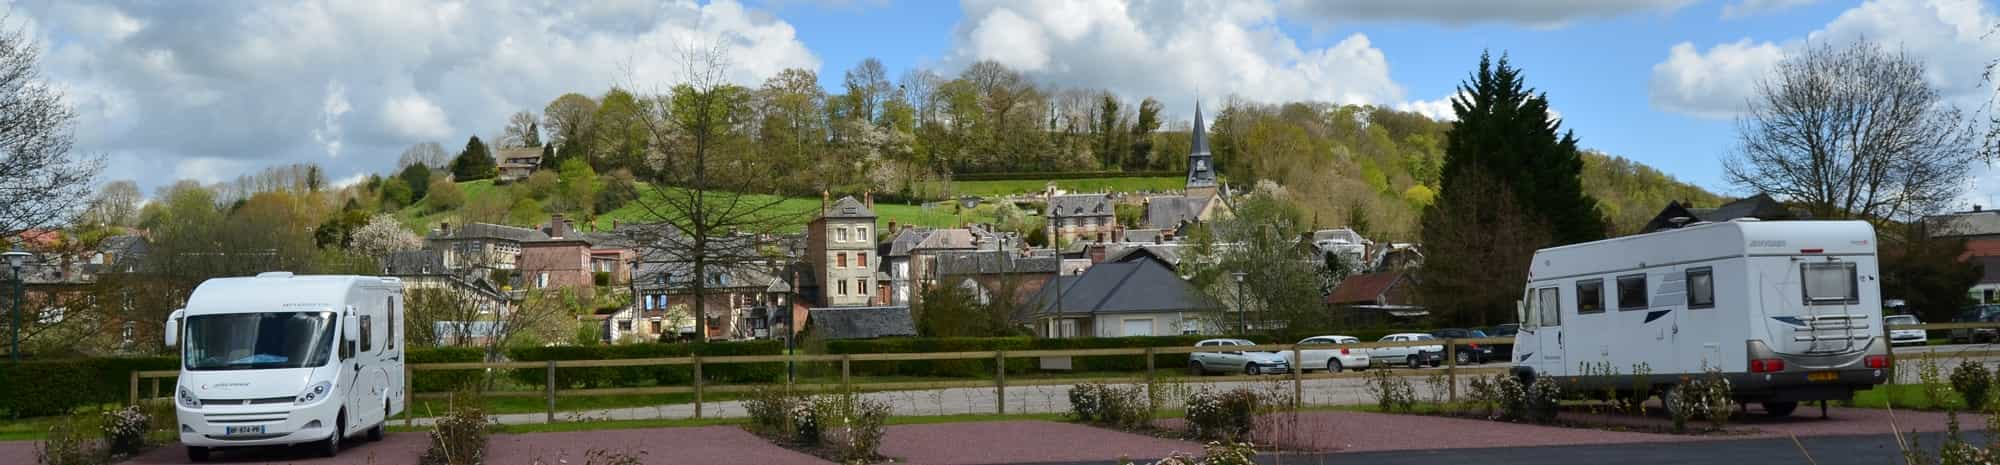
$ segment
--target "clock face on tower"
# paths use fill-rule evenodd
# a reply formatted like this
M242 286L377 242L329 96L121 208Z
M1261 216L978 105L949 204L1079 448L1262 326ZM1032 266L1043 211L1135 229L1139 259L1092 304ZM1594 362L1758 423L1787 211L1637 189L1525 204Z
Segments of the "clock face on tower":
M1196 170L1207 170L1206 161L1204 160L1197 160L1195 166Z

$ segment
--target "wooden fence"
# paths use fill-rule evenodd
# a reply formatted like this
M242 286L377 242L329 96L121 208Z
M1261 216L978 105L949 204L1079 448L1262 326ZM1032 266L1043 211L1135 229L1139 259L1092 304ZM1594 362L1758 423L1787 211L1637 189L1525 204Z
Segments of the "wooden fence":
M557 396L605 396L667 394L693 394L693 417L704 416L704 396L710 393L749 393L764 385L711 385L704 380L702 367L723 364L766 363L839 363L840 373L838 383L795 384L789 376L782 385L790 389L855 391L912 390L989 387L995 390L995 413L1006 414L1006 390L1011 386L1064 385L1086 383L1119 383L1150 384L1159 377L1154 355L1206 352L1291 352L1290 376L1295 402L1301 402L1304 380L1355 378L1367 375L1352 372L1305 374L1298 362L1302 350L1361 349L1399 347L1443 346L1443 368L1448 379L1448 399L1456 400L1458 375L1486 375L1505 372L1511 364L1476 368L1459 368L1456 353L1459 344L1513 345L1513 337L1450 339L1404 342L1366 342L1337 345L1268 344L1251 346L1167 347L1086 349L806 355L695 356L664 358L548 361L538 362L481 362L405 364L405 391L412 399L441 398L449 394L440 392L416 393L410 383L417 371L543 369L547 378L542 391L489 391L481 394L493 397L543 397L546 402L546 421L555 422ZM993 379L854 383L850 374L853 361L995 360ZM1006 379L1006 359L1016 358L1127 356L1145 355L1145 371L1129 376L1082 378ZM558 368L598 368L691 365L693 380L686 386L562 389L556 381ZM142 381L152 381L149 400L172 395L170 386L162 390L161 380L178 376L179 371L133 371L130 380L131 403L140 401ZM1888 330L2000 329L2000 323L1944 323L1886 326ZM1268 375L1202 376L1194 382L1269 381ZM1951 356L2000 356L2000 350L1955 351ZM411 425L411 408L404 408L404 425ZM1894 367L1894 351L1889 356Z

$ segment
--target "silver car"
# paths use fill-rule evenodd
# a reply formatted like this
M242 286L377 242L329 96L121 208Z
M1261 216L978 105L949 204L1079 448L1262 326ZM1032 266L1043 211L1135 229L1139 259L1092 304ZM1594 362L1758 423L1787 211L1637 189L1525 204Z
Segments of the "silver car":
M1331 335L1312 337L1299 341L1300 349L1297 354L1305 361L1298 363L1302 370L1324 369L1329 372L1339 372L1345 370L1364 370L1369 367L1371 359L1366 349L1352 349L1338 346L1359 343L1358 338L1348 336ZM1287 358L1292 358L1292 353L1286 352Z
M1215 352L1197 352L1190 354L1189 370L1191 374L1199 375L1215 372L1235 372L1247 374L1274 374L1289 373L1291 369L1286 357L1270 352L1217 351ZM1210 339L1197 342L1197 347L1229 346L1255 346L1254 342L1241 339Z

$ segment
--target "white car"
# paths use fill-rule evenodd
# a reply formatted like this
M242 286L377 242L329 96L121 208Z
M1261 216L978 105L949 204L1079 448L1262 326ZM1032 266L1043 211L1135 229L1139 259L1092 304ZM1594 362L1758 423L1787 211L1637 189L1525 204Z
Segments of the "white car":
M1189 373L1199 375L1214 372L1237 372L1247 374L1274 374L1289 373L1291 369L1286 357L1270 352L1220 351L1216 352L1195 352L1190 354ZM1255 342L1239 339L1210 339L1197 342L1197 347L1227 346L1255 346Z
M1324 369L1329 372L1339 372L1347 369L1364 370L1370 366L1370 357L1367 349L1352 349L1344 347L1330 347L1358 343L1358 338L1348 336L1330 335L1312 337L1299 341L1300 349L1297 356L1304 361L1298 363L1302 370ZM1286 358L1291 358L1293 354L1288 352Z
M1442 364L1444 348L1441 344L1429 345L1394 347L1382 347L1370 349L1368 354L1372 361L1391 364L1401 363L1412 368L1419 368L1425 365L1435 367ZM1378 342L1398 342L1437 341L1433 335L1421 333L1398 333L1385 336Z
M1928 345L1927 331L1918 329L1891 329L1889 333L1892 345ZM1891 326L1900 325L1914 325L1923 324L1913 315L1891 315L1884 317L1885 325Z

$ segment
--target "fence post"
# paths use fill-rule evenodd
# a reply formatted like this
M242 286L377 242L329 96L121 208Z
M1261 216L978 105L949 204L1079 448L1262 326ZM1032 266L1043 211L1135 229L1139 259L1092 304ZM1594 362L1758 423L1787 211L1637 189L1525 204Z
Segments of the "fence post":
M1893 339L1889 338L1885 347L1885 357L1887 362L1888 384L1895 385L1897 378L1896 374L1897 360L1894 348ZM1885 323L1884 335L1892 334L1887 328ZM1888 392L1893 392L1893 388Z
M1145 375L1147 394L1149 399L1154 399L1155 369L1155 348L1151 347L1145 347L1145 366L1146 368Z
M406 429L412 427L413 423L412 413L414 409L413 401L416 400L413 381L414 371L409 363L405 363L404 376L403 396L404 402L403 418Z
M1448 379L1447 387L1448 391L1448 403L1456 403L1456 370L1457 366L1456 359L1457 350L1455 339L1445 339L1447 349L1446 350L1447 375Z
M150 402L160 397L161 378L156 377L151 379L150 395L144 399Z
M1293 408L1298 409L1303 405L1302 396L1302 375L1304 370L1303 365L1302 351L1298 345L1292 345L1293 359L1294 363L1291 364L1294 389Z
M996 369L995 373L996 377L996 399L997 413L1001 415L1005 415L1006 411L1005 390L1006 392L1005 371L1005 355L1004 351L996 351L995 355Z
M842 353L840 361L841 372L840 373L840 383L844 394L853 392L850 383L850 375L851 355Z
M546 422L552 424L555 422L556 399L557 382L556 377L556 371L557 363L554 359L546 361L545 369L546 381L545 387L546 407Z
M701 419L703 415L703 376L701 358L698 354L692 355L693 369L694 411L694 418Z
M140 384L140 372L136 369L131 371L129 376L130 388L129 395L130 399L127 405L138 405L138 400Z

